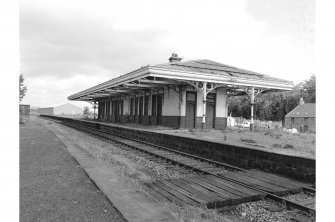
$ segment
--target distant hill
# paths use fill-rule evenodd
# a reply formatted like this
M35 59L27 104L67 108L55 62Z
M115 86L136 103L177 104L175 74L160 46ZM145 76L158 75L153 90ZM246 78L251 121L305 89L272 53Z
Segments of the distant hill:
M81 114L83 113L83 109L79 107L69 103L67 103L62 105L56 106L54 108L54 115L60 115L64 114L69 115L74 115Z

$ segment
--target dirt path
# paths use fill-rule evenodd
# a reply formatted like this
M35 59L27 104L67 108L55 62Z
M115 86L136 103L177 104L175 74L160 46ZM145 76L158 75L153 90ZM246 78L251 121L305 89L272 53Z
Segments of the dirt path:
M88 177L84 170L73 160L63 144L59 140L55 135L42 126L38 125L33 121L29 121L20 128L20 221L125 221L121 215Z

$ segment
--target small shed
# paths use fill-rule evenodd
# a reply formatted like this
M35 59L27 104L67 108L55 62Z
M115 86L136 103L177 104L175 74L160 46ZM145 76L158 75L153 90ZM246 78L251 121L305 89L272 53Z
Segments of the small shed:
M301 100L299 105L296 107L290 112L285 116L285 127L289 129L294 128L295 128L300 132L315 132L316 128L315 117L316 119L315 107L315 103L306 103L306 104Z

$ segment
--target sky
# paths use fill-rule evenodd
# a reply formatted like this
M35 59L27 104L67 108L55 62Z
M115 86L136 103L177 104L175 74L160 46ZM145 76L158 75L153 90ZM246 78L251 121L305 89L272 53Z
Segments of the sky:
M227 0L159 1L150 0L132 1L98 0L92 1L74 0L59 1L20 0L20 71L24 76L28 91L21 103L41 107L60 105L68 102L68 96L108 80L127 73L144 65L166 63L173 52L186 59L207 59L292 81L296 84L310 78L311 74L316 74L315 61L315 4L314 0ZM72 102L71 103L82 107L89 104L83 102Z

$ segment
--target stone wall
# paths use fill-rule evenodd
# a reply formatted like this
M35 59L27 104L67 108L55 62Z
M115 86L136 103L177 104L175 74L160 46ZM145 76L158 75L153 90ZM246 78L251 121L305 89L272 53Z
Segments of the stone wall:
M313 117L306 117L308 118L300 117L294 117L293 119L290 117L285 117L285 127L289 129L294 128L295 128L299 131L297 132L305 132L305 126L308 126L308 128L307 132L314 132L316 131L315 118Z

